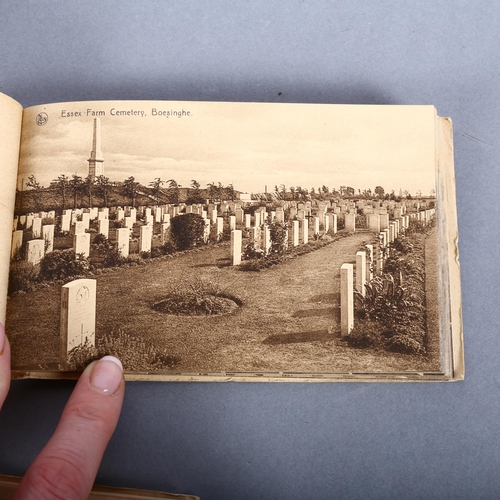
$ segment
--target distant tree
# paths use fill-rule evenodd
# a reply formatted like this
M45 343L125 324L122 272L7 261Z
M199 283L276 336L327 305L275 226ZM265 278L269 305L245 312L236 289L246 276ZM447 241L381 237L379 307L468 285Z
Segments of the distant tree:
M88 198L88 204L89 208L92 207L93 203L93 189L95 182L95 178L89 175L83 180L83 189L85 193L85 194Z
M231 199L229 200L234 201L235 197L235 190L233 185L232 183L228 185L227 185L225 189L226 189L226 199Z
M162 181L161 178L155 178L154 181L149 182L149 185L152 189L155 200L157 205L159 204L161 193L162 195L162 185L163 185L165 181Z
M221 195L220 190L221 183L215 184L217 183L212 182L207 184L209 198L213 201L219 200Z
M33 198L35 207L35 211L38 211L40 204L40 193L43 188L43 186L39 183L34 175L30 175L26 184L27 187L31 188L34 193L34 197Z
M188 199L188 202L193 204L194 203L202 203L205 201L204 200L202 196L200 187L201 187L200 183L196 180L192 179L190 184L192 191Z
M345 193L346 195L351 197L355 196L355 189L349 186L348 185L345 189Z
M136 197L139 191L140 183L136 182L134 177L132 176L123 181L122 186L123 193L130 198L132 207L136 207L135 206Z
M101 175L96 177L95 181L96 189L97 194L102 198L104 202L104 206L107 207L108 205L108 195L111 190L112 185L108 177L104 176L105 175Z
M70 180L65 174L61 174L58 178L52 181L56 188L57 193L62 199L62 209L64 210L66 207L66 200L67 192L69 188L69 182Z
M167 192L168 202L174 204L178 204L179 202L179 186L177 182L173 179L169 179L171 180L165 181L168 183Z
M375 186L374 194L381 199L385 198L384 197L385 191L383 187L381 186L377 186L376 188Z
M79 176L75 174L74 173L69 181L69 186L71 193L72 191L73 199L73 208L75 209L77 206L77 202L78 196L81 192L83 188L84 182L81 176Z

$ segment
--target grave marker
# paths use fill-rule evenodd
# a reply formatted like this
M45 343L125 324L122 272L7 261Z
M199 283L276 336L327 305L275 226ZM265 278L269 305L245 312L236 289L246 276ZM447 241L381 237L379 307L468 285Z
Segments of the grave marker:
M232 266L236 266L241 264L242 250L242 230L231 230L231 254Z
M292 246L296 247L297 246L299 245L299 221L297 220L293 220L292 223Z
M60 318L61 356L61 363L67 364L67 355L74 348L83 345L95 346L96 303L96 280L92 279L77 279L62 286L61 291L61 314Z
M85 257L89 257L90 253L90 234L86 233L78 233L74 235L73 244L75 255L81 254Z
M127 228L120 228L116 230L116 235L117 245L118 251L121 257L127 258L129 255L129 238L130 230Z
M23 237L23 231L21 230L16 230L15 232L14 230L12 237L11 256L11 260L17 259L19 258L22 247Z
M355 214L353 213L346 213L345 216L345 229L350 232L355 232Z
M152 225L146 225L144 226L140 226L139 241L139 253L146 252L150 252L152 244Z
M53 224L49 224L51 225L46 225L42 226L42 238L44 239L45 243L45 254L53 252L55 225Z
M41 238L42 234L42 219L38 217L37 217L33 219L32 227L33 239L37 239Z
M33 240L27 241L26 256L27 261L34 265L39 264L42 259L44 255L45 244L45 240L41 239L37 239Z
M366 252L362 251L358 251L356 254L356 288L358 292L360 292L364 297L366 292L365 288L366 278Z
M345 263L340 267L341 281L341 288L340 292L341 298L341 336L348 335L354 326L354 306L353 283L353 265Z
M105 218L98 220L99 227L98 232L107 238L109 237L109 220Z
M223 233L223 217L216 217L216 241L220 241L222 239Z

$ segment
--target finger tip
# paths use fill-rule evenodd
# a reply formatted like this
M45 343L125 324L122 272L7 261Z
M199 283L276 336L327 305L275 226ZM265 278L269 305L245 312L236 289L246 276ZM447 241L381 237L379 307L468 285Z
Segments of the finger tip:
M100 359L99 361L104 361L104 360L113 362L114 363L119 367L121 371L123 371L123 367L122 363L119 358L116 357L111 355L107 355Z
M117 358L113 356L105 356L92 365L90 376L90 385L94 391L102 394L109 395L115 394L118 390L123 380L123 367L121 361Z
M0 320L0 355L3 353L6 342L5 328L3 323Z

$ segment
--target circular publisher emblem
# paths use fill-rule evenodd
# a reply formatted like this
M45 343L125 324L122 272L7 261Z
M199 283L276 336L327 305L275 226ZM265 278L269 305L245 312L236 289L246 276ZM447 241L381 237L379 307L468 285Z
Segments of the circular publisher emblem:
M44 112L40 112L36 117L36 124L40 126L42 126L46 124L48 120L48 115Z

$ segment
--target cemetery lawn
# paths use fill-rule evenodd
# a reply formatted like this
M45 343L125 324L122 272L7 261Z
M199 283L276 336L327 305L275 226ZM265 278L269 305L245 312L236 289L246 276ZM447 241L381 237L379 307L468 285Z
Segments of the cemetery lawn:
M141 339L174 362L166 369L175 372L286 372L354 372L439 371L439 332L434 331L429 338L428 353L424 355L392 353L381 349L351 348L340 336L340 266L345 262L355 263L355 254L363 245L374 241L373 234L366 232L358 232L339 239L320 249L259 272L245 272L229 265L229 242L185 252L174 256L146 261L141 265L112 269L97 276L97 317L96 336L107 334L115 337ZM12 346L14 367L18 369L57 369L59 345L60 286L52 285L28 294L20 294L9 298L7 328ZM231 314L218 316L172 316L152 309L153 304L161 300L175 287L197 283L201 281L217 286L222 292L240 299L241 307ZM122 352L120 356L126 368L133 368L133 354ZM428 296L428 307L437 307L437 301ZM434 271L437 284L437 265Z

